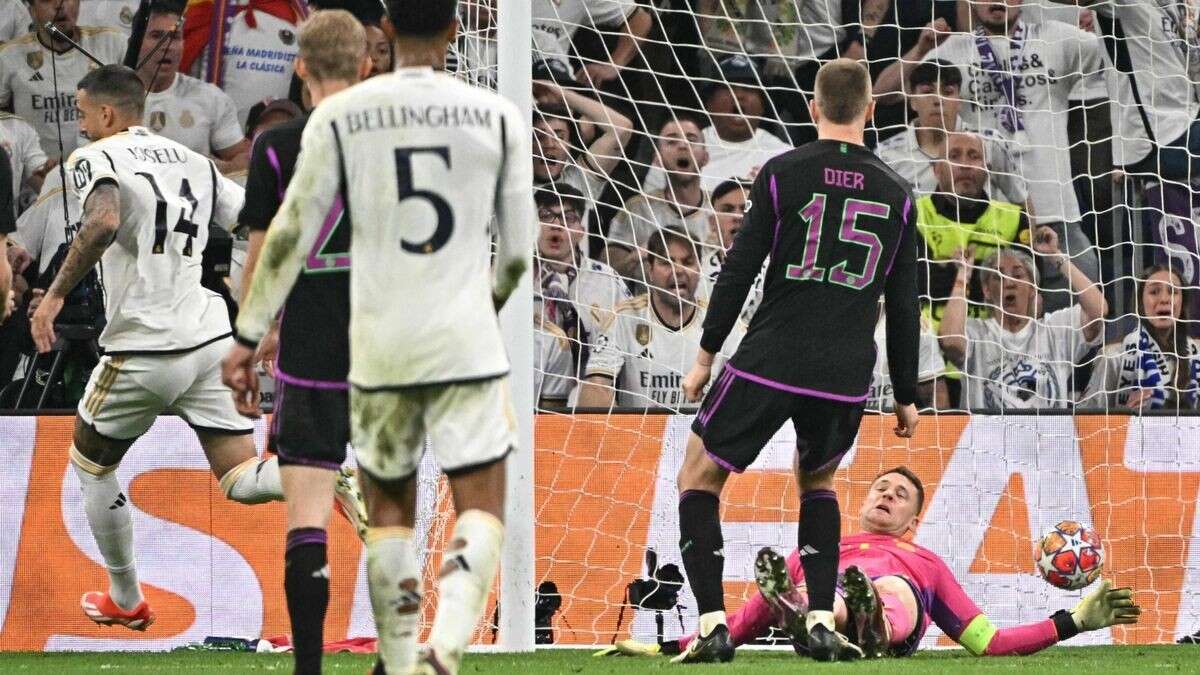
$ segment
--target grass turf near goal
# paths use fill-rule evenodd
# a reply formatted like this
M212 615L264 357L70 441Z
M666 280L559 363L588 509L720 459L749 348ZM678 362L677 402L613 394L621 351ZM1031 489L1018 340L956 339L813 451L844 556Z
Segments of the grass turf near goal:
M1200 672L1200 646L1161 645L1054 648L1031 656L976 659L959 650L923 652L911 658L828 665L800 659L788 651L771 650L740 651L732 664L701 666L675 666L665 659L593 658L588 650L546 650L530 654L471 654L460 671L465 674L507 673L520 672L524 675L571 673L737 673L793 673L801 665L806 672L877 673L959 673L965 670L1007 672L1052 672L1068 668L1074 672L1100 673L1159 672ZM291 655L179 652L175 653L0 653L0 672L65 675L80 673L229 673L292 672ZM326 657L324 672L364 674L374 664L374 656L342 654Z

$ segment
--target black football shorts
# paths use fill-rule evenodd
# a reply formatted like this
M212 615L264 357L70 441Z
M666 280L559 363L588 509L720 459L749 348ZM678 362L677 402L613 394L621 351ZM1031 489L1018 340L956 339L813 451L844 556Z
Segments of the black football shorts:
M286 384L277 378L274 416L272 422L272 444L281 465L302 465L337 471L346 458L346 448L350 438L349 417L349 393L347 389L319 388Z
M807 473L814 473L838 462L854 443L863 415L863 402L844 402L782 389L782 385L761 383L727 365L710 388L692 425L692 431L702 439L707 454L725 469L739 473L749 467L785 421L791 419L795 429L801 468Z

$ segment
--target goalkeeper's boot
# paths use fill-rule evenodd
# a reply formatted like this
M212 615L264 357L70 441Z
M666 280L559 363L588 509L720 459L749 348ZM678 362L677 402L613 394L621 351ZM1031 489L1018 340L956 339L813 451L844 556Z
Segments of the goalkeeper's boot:
M336 474L335 490L334 494L336 509L355 529L360 540L365 541L368 527L368 518L366 506L357 482L355 470L343 466Z
M796 652L801 655L807 655L809 641L805 623L805 616L807 612L807 599L793 584L784 558L768 546L759 551L755 561L755 575L757 585L762 596L772 610L776 626L784 631L790 639Z
M137 631L144 631L154 622L155 616L145 599L132 610L127 611L120 608L111 598L108 593L96 592L87 592L81 598L81 607L89 619L100 625L121 625Z
M649 657L662 655L667 656L679 655L680 651L678 641L674 640L661 643L643 643L629 638L615 643L594 653L593 657L626 656Z
M873 582L857 566L850 566L844 571L843 578L844 598L848 613L848 622L847 631L849 639L861 648L866 658L879 658L883 656L888 640L887 636L888 630L882 603Z
M698 636L688 644L686 648L677 656L671 659L671 663L721 663L733 661L735 650L727 625L722 624L717 626L706 636Z

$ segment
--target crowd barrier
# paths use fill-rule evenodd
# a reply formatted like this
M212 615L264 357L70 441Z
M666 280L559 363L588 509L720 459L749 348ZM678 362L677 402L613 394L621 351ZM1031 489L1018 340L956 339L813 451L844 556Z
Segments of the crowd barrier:
M905 463L926 481L927 504L914 539L943 557L978 604L1000 625L1036 620L1073 604L1080 593L1060 592L1033 575L1032 540L1061 518L1090 520L1105 541L1107 577L1134 588L1146 611L1139 626L1079 636L1072 644L1168 642L1200 629L1200 527L1195 506L1200 488L1200 417L946 415L924 418L915 439L902 443L891 434L891 417L866 417L854 450L844 459L837 482L846 533L858 530L854 516L871 479L882 469ZM283 587L284 512L281 505L243 506L226 501L208 470L195 436L178 418L163 417L131 450L118 473L134 506L139 569L159 621L145 634L93 626L78 608L81 593L105 587L105 576L80 503L77 478L66 461L72 426L71 417L0 417L0 452L3 459L0 521L0 650L153 650L173 648L212 635L254 637L288 633ZM617 630L627 583L643 576L646 548L656 550L660 564L678 563L675 480L690 418L670 415L543 415L536 420L536 548L538 581L554 580L564 602L553 623L556 644L606 644ZM764 544L789 549L794 544L797 503L790 475L792 436L785 428L747 473L733 477L724 495L725 586L732 610L752 591L752 555ZM374 636L361 547L348 524L336 518L330 533L331 598L326 639ZM428 463L422 467L417 539L428 579L437 566L450 521L447 492ZM669 638L694 625L694 603L686 590L680 595L681 612L667 612L663 633ZM650 638L657 630L652 610L626 610L620 631ZM480 643L494 640L486 624L476 633ZM949 643L932 630L925 646ZM260 422L254 440L262 448L265 428Z

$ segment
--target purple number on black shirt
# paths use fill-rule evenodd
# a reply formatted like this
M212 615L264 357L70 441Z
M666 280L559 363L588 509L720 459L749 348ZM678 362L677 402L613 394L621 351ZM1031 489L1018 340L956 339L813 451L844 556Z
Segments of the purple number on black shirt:
M819 252L821 231L827 199L826 194L814 193L812 199L800 212L800 217L807 222L806 239L800 265L789 264L786 269L786 275L788 279L801 281L808 280L823 281L825 270L816 265L817 257Z

